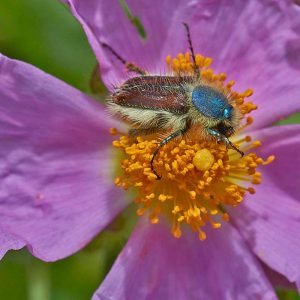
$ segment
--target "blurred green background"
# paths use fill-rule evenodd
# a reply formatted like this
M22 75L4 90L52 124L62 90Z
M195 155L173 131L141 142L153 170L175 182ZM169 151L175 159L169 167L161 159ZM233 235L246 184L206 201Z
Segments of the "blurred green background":
M80 26L67 9L57 1L53 0L0 0L0 52L10 57L26 61L63 80L85 92L91 93L90 82L92 73L96 65L96 60L89 46L85 36ZM9 252L0 263L0 299L58 300L79 299L89 299L102 280L125 243L135 222L133 208L129 207L105 232L100 235L84 250L66 259L53 263L44 263L30 256L26 250ZM279 291L280 299L300 299L295 292ZM300 121L300 115L296 114L288 119L280 122L281 124L288 123L296 123Z

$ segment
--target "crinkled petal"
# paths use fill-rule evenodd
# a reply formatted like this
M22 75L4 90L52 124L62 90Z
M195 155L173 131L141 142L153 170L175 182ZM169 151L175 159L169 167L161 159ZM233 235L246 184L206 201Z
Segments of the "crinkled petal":
M111 173L112 169L109 128L112 124L109 118L105 115L102 107L77 90L25 63L0 56L0 76L1 80L0 91L0 178L1 185L0 194L0 228L2 229L0 250L16 249L26 244L34 255L44 260L56 260L71 254L86 245L99 231L105 227L126 204L119 191L114 188Z
M194 14L195 5L193 3L199 1L189 0L154 0L149 2L145 1L135 0L126 1L133 15L139 17L147 35L146 41L141 38L135 26L131 23L120 5L120 1L77 0L61 0L69 5L73 14L83 26L91 45L100 64L102 73L102 77L106 84L110 84L124 78L125 74L124 66L112 56L110 52L101 48L100 43L105 42L111 46L123 57L127 60L136 63L140 66L150 71L162 72L165 67L165 57L169 54L176 54L177 50L186 50L188 46L182 22L190 19ZM173 44L175 48L173 52ZM175 40L172 39L176 36Z
M299 57L300 45L300 7L296 5L294 1L264 0L243 1L237 0L215 0L211 1L183 0L170 1L166 0L154 0L150 2L135 0L126 1L133 15L139 17L147 33L147 40L143 41L139 36L137 30L128 19L117 1L79 0L63 0L69 4L74 15L81 22L101 66L102 74L106 83L114 82L124 76L124 68L120 62L114 59L110 53L101 49L100 42L107 43L126 59L145 67L150 71L159 71L164 73L165 57L169 54L173 55L188 50L186 34L182 25L183 20L188 22L190 26L195 50L213 58L214 62L213 67L220 72L226 72L230 79L236 80L238 90L253 88L255 92L253 99L261 108L253 113L256 118L253 128L260 128L287 116L292 113L300 110L299 94L300 90L300 61Z
M259 263L249 250L235 229L229 224L225 224L221 230L208 230L208 238L203 243L198 239L196 234L187 230L180 239L174 238L169 231L169 224L160 223L155 225L150 224L142 219L127 244L117 259L110 272L94 295L93 299L167 299L210 299L246 299L276 299L273 289L267 279Z
M12 249L14 250L18 250L24 247L25 246L25 242L20 238L15 236L8 231L0 227L0 260L5 255L7 251Z
M252 136L262 141L262 146L256 150L263 158L275 153L275 161L271 164L261 168L262 176L262 183L256 187L256 194L250 198L250 197L239 207L232 210L232 215L237 226L242 235L256 254L271 268L285 276L290 281L300 283L300 257L299 253L300 245L300 204L299 200L300 190L300 179L299 175L300 163L299 151L300 147L300 125L292 125L288 126L277 126L252 133Z

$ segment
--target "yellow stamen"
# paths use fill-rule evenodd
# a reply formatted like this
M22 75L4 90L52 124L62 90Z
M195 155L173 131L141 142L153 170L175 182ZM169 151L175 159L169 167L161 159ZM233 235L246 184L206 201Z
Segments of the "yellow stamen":
M207 238L206 237L205 231L204 233L201 229L199 232L199 238L202 242L203 241Z
M228 207L236 207L242 202L246 194L254 194L255 190L250 184L261 184L261 174L256 168L271 163L274 159L273 155L264 160L251 151L261 145L261 141L252 141L251 136L241 136L235 140L236 146L243 151L248 151L243 158L234 150L227 150L223 144L219 144L212 140L199 137L199 130L194 126L188 134L177 140L173 140L160 149L154 161L155 170L162 176L162 180L157 180L157 176L151 170L150 162L157 145L160 141L157 136L132 138L125 134L121 134L115 129L111 129L111 135L120 135L120 139L113 141L113 146L123 151L125 156L121 163L123 174L115 179L115 185L119 186L126 190L130 188L137 190L138 197L134 200L138 204L137 215L142 216L147 215L151 223L155 224L159 222L160 215L164 215L172 222L171 231L174 237L180 238L182 234L182 226L190 227L192 231L196 231L201 242L206 239L206 234L203 229L207 223L213 228L218 229L222 226L222 222L229 222L229 216L226 211ZM244 101L249 97L254 93L251 89L238 93L232 90L235 81L225 82L227 76L223 73L216 75L210 67L212 59L196 54L196 64L200 71L201 80L212 85L227 95L232 105L240 111L242 117L258 107L252 103ZM174 73L191 75L195 68L189 53L180 53L175 59L167 55L166 62L168 66ZM254 121L251 117L245 117L245 124L240 127L243 129Z
M123 151L127 157L121 161L121 165L125 176L116 178L115 184L124 188L134 188L138 190L139 197L135 201L140 207L136 213L141 216L148 210L151 223L155 224L159 222L159 215L164 214L173 220L172 234L176 237L180 237L182 233L180 227L183 223L190 226L193 231L198 231L200 240L204 240L206 236L202 227L209 222L213 228L221 228L221 223L217 220L229 221L229 216L225 212L227 206L235 207L241 203L246 193L255 194L254 187L248 187L249 183L256 184L261 183L261 173L255 170L258 166L270 163L275 159L272 155L265 161L254 153L250 153L241 158L236 159L236 151L227 151L224 146L211 141L199 140L194 136L189 135L188 139L184 137L181 142L170 142L161 149L157 156L155 166L158 173L162 175L162 179L158 180L151 170L150 161L154 150L157 146L157 140L147 140L141 137L135 140L123 134L118 141L112 144ZM247 136L237 141L238 146L242 149L251 149L257 147L258 141L251 142Z

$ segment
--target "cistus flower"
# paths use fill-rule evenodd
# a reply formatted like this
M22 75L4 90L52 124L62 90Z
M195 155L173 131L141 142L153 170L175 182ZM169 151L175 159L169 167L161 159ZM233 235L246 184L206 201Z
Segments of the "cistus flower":
M82 25L99 62L103 80L109 87L125 79L123 66L101 47L102 42L109 44L127 59L140 65L150 72L160 70L162 74L182 68L188 73L188 55L179 55L178 59L172 60L178 53L186 51L188 46L181 23L188 20L193 38L194 48L205 56L213 58L214 74L207 64L202 66L202 75L212 82L218 82L231 90L236 103L244 114L251 112L251 118L244 118L244 127L232 141L247 154L242 158L232 150L227 151L224 145L207 140L198 140L193 132L177 142L164 146L156 161L157 169L164 176L159 182L153 176L148 161L159 137L130 139L122 128L115 129L116 121L106 113L104 107L66 84L25 63L0 56L0 137L1 141L0 248L2 256L10 249L19 249L26 246L33 255L45 261L53 261L68 256L82 248L126 207L132 194L114 185L137 190L138 213L141 217L133 233L104 281L94 295L94 299L277 299L272 284L273 275L279 273L282 279L300 285L300 232L299 175L300 159L297 153L300 141L300 125L272 126L273 123L299 110L300 69L298 52L300 48L300 9L293 1L152 1L148 3L140 1L128 1L127 16L117 2L68 0L71 11ZM146 33L146 40L142 40L132 22L132 14L139 16ZM111 150L113 145L123 151L122 159ZM233 93L232 82L226 81L223 72L236 81ZM246 104L248 96L258 108Z
M121 148L126 155L121 164L125 175L115 179L115 184L122 187L126 190L130 187L135 187L138 191L138 196L135 201L141 205L136 214L143 216L148 210L151 223L155 224L159 222L159 215L163 214L172 220L172 234L178 238L182 236L181 224L189 225L192 230L198 232L199 240L206 240L206 235L202 228L209 222L216 229L221 227L220 220L229 221L229 216L223 205L235 207L242 202L244 197L247 192L254 194L254 187L248 187L249 183L256 184L261 184L261 173L256 171L257 166L273 162L274 156L270 156L266 161L251 152L242 158L240 151L226 149L225 145L218 145L215 139L209 138L203 131L203 124L197 122L190 128L186 134L180 137L180 141L168 142L158 153L157 170L165 180L159 180L149 165L154 152L157 148L159 141L143 137L132 138L126 134L121 136L120 140L114 140L113 145L117 148ZM190 55L188 51L184 56L181 52L176 58L167 57L167 64L173 72L173 76L185 76L185 78L192 78L203 85L210 87L227 96L233 106L234 113L241 118L257 108L252 102L245 102L245 98L251 96L253 92L250 88L243 93L238 93L232 90L233 80L224 85L227 76L223 73L216 75L210 67L212 59L197 54L195 58L197 66L200 70L200 80L193 78L194 70ZM251 149L260 146L260 141L251 142L251 136L245 136L236 141L238 148L248 152ZM252 124L253 120L250 116L239 130ZM117 134L116 130L112 130L112 134ZM143 110L139 109L139 113L143 114ZM157 114L163 114L159 110Z

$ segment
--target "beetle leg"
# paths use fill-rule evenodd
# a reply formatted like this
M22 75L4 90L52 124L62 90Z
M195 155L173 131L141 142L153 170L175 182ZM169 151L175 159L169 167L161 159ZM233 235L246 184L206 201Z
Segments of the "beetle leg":
M150 163L152 172L156 175L158 180L159 180L162 178L156 171L153 165L154 160L160 149L170 141L176 137L184 135L189 128L189 124L187 121L184 128L176 131L171 134L161 141L158 146L153 153L153 155Z
M105 43L101 43L102 47L106 48L112 54L122 63L123 63L128 71L131 71L140 75L145 75L147 74L145 70L142 69L133 63L129 62L126 60L115 51L112 47Z
M239 153L241 156L242 157L244 156L244 152L243 152L239 149L224 135L220 133L220 132L213 128L208 128L207 130L209 134L215 137L217 141L218 142L223 141L225 143L227 150L230 147Z
M151 164L151 168L152 172L156 175L158 180L162 179L161 178L161 177L156 171L153 165L154 160L160 149L171 140L183 134L183 130L178 130L167 137L160 142L158 146L153 153L153 155L150 164Z

